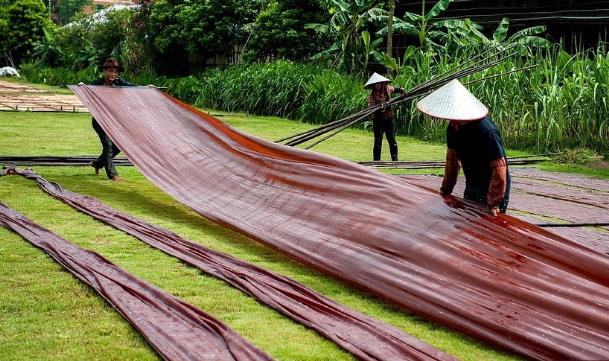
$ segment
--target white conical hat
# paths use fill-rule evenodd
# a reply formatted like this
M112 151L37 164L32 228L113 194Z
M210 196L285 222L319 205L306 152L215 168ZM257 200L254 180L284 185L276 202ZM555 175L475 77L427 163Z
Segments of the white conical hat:
M378 83L383 83L387 82L387 83L391 82L391 80L375 72L373 74L364 86L364 88L367 88L372 85Z
M456 79L455 79L434 91L417 103L417 108L423 113L432 117L450 120L471 121L482 119L488 114L488 108L471 93Z

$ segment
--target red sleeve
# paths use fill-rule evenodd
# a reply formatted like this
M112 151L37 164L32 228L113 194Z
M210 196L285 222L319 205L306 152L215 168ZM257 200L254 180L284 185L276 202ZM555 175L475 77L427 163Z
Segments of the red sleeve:
M451 194L457 181L459 171L460 167L456 150L449 148L448 147L446 155L445 172L442 184L441 190L442 194L447 195Z
M491 179L487 196L487 204L489 208L498 207L501 203L503 201L506 189L507 181L507 165L505 157L503 157L490 162L491 170Z

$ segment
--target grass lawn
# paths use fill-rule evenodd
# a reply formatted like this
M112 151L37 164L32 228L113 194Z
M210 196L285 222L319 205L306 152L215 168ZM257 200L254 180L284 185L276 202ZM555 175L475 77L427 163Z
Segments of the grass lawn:
M145 360L158 358L141 336L96 294L64 271L53 260L18 236L0 227L0 354L3 360ZM40 191L34 182L14 176L0 178L0 201L76 244L99 253L126 270L217 317L259 347L281 360L351 360L351 356L330 342L225 284L150 247L139 241L76 211ZM117 184L95 175L91 167L34 167L45 177L75 191L93 196L114 207L171 230L191 240L293 278L343 304L387 322L463 360L515 360L515 356L482 344L473 339L422 319L307 268L248 238L204 219L160 191L132 167L119 167L119 173L128 181ZM87 114L51 113L23 113L1 112L0 117L0 155L92 155L100 152L99 142ZM256 117L213 112L222 120L249 133L271 140L309 128L309 125L272 117ZM316 147L317 151L352 160L370 160L372 145L372 134L359 130L348 130L331 140ZM402 160L443 160L444 145L424 143L410 138L398 137ZM388 149L385 143L383 158L388 159Z

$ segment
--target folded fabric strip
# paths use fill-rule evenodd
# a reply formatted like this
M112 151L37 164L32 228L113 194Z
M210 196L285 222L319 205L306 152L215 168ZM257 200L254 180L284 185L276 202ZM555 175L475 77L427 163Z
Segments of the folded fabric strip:
M155 89L80 86L71 88L87 106L103 128L137 168L158 187L208 219L230 227L328 275L335 277L388 300L424 317L491 343L533 358L553 360L566 359L609 360L609 257L528 223L506 215L491 217L479 207L452 197L444 199L434 190L336 158L272 143L237 131L218 120Z
M16 233L48 254L74 276L91 287L135 327L164 360L229 360L252 361L272 360L272 358L251 344L224 324L195 307L176 298L126 272L95 252L82 249L26 218L22 215L0 203L0 225Z
M293 280L187 240L170 231L153 225L112 208L91 197L66 190L56 183L48 181L32 170L15 169L10 171L36 181L44 191L76 209L137 238L152 246L228 283L292 319L319 332L362 360L456 360L452 357L419 340L414 337L380 321L357 312L335 302Z

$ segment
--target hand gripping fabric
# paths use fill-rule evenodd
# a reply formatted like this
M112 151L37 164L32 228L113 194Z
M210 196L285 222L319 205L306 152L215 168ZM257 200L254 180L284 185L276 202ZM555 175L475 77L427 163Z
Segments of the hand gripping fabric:
M135 327L163 359L176 361L199 360L216 361L220 360L257 361L268 361L272 359L222 323L197 308L174 297L126 272L98 254L78 247L48 230L34 223L20 214L0 203L0 225L18 234L48 254L79 280L91 287Z
M140 171L161 189L207 218L230 227L321 271L368 291L418 314L491 343L536 359L575 359L596 360L609 359L609 258L569 240L507 215L491 218L478 207L454 198L442 199L436 191L335 158L271 143L235 130L216 119L176 100L154 88L71 87L114 141Z
M370 361L379 360L441 360L448 361L456 359L440 351L408 334L377 320L354 311L333 301L293 280L189 241L168 230L153 225L112 208L91 197L72 192L63 188L56 183L47 181L43 177L31 170L9 169L8 173L14 173L36 181L44 191L76 209L135 237L152 246L228 283L292 319L319 332L362 360Z

